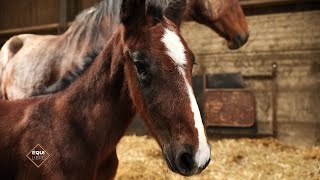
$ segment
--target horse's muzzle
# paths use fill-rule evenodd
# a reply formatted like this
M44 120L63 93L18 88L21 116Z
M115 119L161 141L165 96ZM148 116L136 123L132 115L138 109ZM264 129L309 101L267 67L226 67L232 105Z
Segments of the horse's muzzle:
M195 160L195 153L193 149L190 145L185 145L175 150L175 153L170 153L173 151L170 151L164 150L164 157L169 167L172 171L180 174L184 176L190 176L196 174L198 174L204 170L208 165L210 161L210 158L206 163L206 164L200 167L199 168Z
M238 33L229 41L228 42L228 48L233 50L238 49L244 45L248 40L249 36L249 33Z

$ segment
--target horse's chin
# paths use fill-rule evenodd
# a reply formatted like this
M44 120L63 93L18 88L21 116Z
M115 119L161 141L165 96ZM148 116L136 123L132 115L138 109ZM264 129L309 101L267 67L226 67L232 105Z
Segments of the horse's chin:
M235 41L227 41L227 45L229 49L234 50L236 50L242 47L244 43L242 43Z
M231 41L227 41L227 46L230 50L234 50L238 49L238 45Z
M176 173L180 173L178 171L178 169L173 161L170 161L170 160L167 154L165 153L163 153L163 158L165 159L166 163L170 170Z

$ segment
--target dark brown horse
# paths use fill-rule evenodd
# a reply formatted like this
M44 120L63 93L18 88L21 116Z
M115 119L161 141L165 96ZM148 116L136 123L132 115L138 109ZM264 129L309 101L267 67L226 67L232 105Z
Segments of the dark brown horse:
M116 172L118 162L116 152L116 146L126 129L136 111L140 112L153 135L156 139L163 151L164 158L169 166L173 171L187 176L199 173L207 166L210 160L210 150L197 104L191 86L192 68L194 61L194 56L181 36L179 29L180 20L185 6L185 1L177 0L172 1L167 8L157 0L150 0L145 3L143 0L123 0L120 19L121 25L90 67L73 83L66 90L50 95L22 100L10 101L0 101L0 177L7 179L108 179L113 178ZM51 155L39 169L27 159L26 154L38 143Z
M98 6L89 9L80 14L67 32L59 36L43 36L27 34L15 36L6 42L2 48L0 54L0 98L7 99L19 99L36 95L46 94L55 92L65 88L73 79L91 63L97 53L101 50L102 46L112 35L118 27L119 17L119 5L121 1L117 0L104 0ZM238 0L189 0L187 3L187 8L184 13L184 17L190 17L203 24L207 25L228 41L229 48L234 49L240 48L248 39L248 30L246 20ZM161 0L165 2L171 0Z

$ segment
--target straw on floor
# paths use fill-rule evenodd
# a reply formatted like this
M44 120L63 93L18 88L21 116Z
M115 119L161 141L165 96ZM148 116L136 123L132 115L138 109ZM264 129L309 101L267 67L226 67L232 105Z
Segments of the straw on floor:
M256 180L261 179L320 179L320 147L312 147L298 148L282 144L276 140L271 138L255 139L232 139L210 140L212 148L212 160L208 167L199 175L186 178L170 171L162 157L161 151L158 145L154 139L146 136L125 136L121 141L117 149L119 160L119 167L117 173L116 179L172 179L176 180L183 179L219 179L234 179L239 180L243 179L247 180L252 179Z

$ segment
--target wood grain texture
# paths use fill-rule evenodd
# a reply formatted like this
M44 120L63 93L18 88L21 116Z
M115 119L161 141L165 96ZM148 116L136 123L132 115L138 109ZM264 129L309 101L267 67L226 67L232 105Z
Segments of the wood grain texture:
M249 40L245 46L238 50L230 51L225 44L224 40L216 35L211 29L193 22L187 22L183 24L182 32L191 49L197 54L226 54L224 53L233 54L244 53L275 52L306 50L320 50L320 11L308 11L306 12L300 12L284 13L253 16L247 17L250 34Z
M8 1L2 1L0 8L0 30L29 26L36 25L40 25L53 23L58 22L59 18L59 1L55 0L12 0Z

